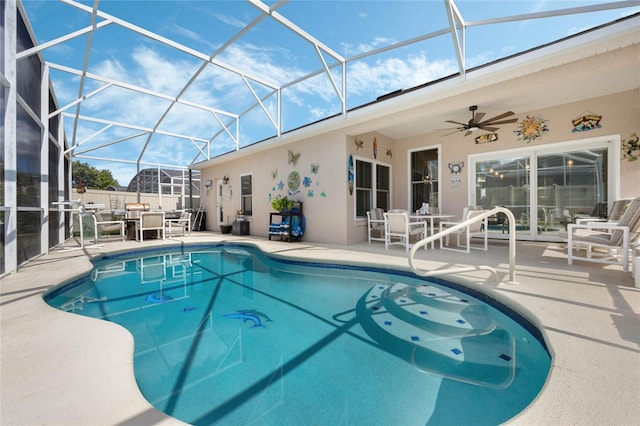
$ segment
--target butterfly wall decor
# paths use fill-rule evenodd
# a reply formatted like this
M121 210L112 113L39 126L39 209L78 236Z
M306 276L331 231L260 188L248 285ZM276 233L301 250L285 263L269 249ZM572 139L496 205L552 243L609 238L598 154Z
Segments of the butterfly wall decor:
M290 149L288 152L288 162L289 164L293 164L295 166L300 156L300 153L294 154Z
M316 174L318 173L318 170L320 166L317 164L311 164L311 173Z

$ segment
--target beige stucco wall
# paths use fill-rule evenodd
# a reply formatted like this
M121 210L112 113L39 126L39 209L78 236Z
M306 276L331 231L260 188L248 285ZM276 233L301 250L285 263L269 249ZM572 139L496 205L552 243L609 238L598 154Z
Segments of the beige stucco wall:
M306 240L324 243L349 244L366 241L366 221L354 217L355 204L354 195L349 193L347 178L348 157L374 159L373 146L374 138L377 145L377 161L392 166L392 208L409 208L409 151L418 148L441 147L441 211L457 215L468 202L469 155L609 136L625 139L633 132L640 133L640 89L635 90L539 110L526 111L516 114L519 119L531 114L549 120L549 131L529 144L518 140L514 132L518 124L502 125L498 131L499 139L492 143L476 144L473 136L463 137L462 133L441 137L442 132L426 134L395 140L379 133L351 134L348 129L324 134L286 145L261 148L255 153L208 167L202 170L204 182L209 179L216 181L226 175L230 178L228 185L224 187L222 199L225 218L233 219L240 205L239 188L240 174L253 173L254 211L251 219L251 235L267 236L270 207L269 196L287 195L287 178L292 171L299 171L302 181L307 176L311 181L308 188L301 183L299 190L291 197L304 203L304 211L307 221ZM619 166L621 180L619 197L640 196L640 161L632 162L621 160ZM571 120L586 113L602 115L601 128L585 132L572 132ZM207 198L207 229L217 230L215 184ZM448 163L465 162L458 185L452 185ZM301 155L295 165L288 162L288 150ZM319 165L317 173L311 172L311 164ZM282 181L284 187L281 191L277 185ZM362 148L355 143L356 139L362 142ZM230 185L233 195L227 195Z
M74 187L72 199L76 200L80 199L83 204L103 204L107 210L115 209L120 210L124 209L124 205L128 203L138 203L138 194L134 192L112 191L89 189L83 194L78 194ZM182 196L178 195L162 194L160 199L158 194L140 193L140 203L148 203L152 209L161 209L165 211L177 210L181 210L189 205L188 195L184 200L184 208L183 205ZM194 201L194 205L198 204L197 197Z
M334 132L303 140L294 144L279 146L202 170L202 181L212 180L216 182L226 175L229 179L228 184L223 186L221 201L225 223L233 220L240 205L240 175L251 173L253 185L253 215L249 218L251 235L268 236L269 214L272 210L270 204L270 197L281 195L303 202L303 210L307 225L305 239L318 242L347 244L347 225L345 218L348 214L347 200L348 188L346 176L347 158L345 154L346 137L342 133ZM210 190L205 202L207 214L207 230L219 230L216 214L216 184ZM300 176L300 187L295 191L290 191L288 184L288 176L296 170ZM295 155L299 154L296 164L289 162L289 149ZM312 165L318 166L316 172L312 171ZM305 178L308 178L308 186L305 186Z
M540 110L533 110L517 114L518 118L522 120L526 115L539 116L548 120L549 131L529 144L518 140L514 132L518 123L502 125L498 132L499 139L492 143L476 144L474 140L475 135L464 137L462 133L443 137L438 134L421 135L396 141L396 149L398 155L394 164L394 180L399 183L406 181L408 174L408 150L425 147L441 146L441 188L442 194L441 211L459 215L468 203L468 191L469 155L537 146L608 136L618 136L626 140L633 131L640 135L640 89L635 90ZM620 185L620 197L640 196L640 161L630 162L621 158L619 166L621 180ZM583 132L572 132L571 120L587 113L602 115L601 128ZM398 184L394 186L394 200L400 208L408 208L408 185ZM451 182L451 174L447 164L465 161L465 166L460 174L460 185L456 188Z

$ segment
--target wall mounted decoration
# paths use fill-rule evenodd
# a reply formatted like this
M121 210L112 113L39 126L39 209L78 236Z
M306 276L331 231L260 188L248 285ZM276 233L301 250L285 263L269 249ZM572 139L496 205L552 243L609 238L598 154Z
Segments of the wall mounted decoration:
M461 172L464 166L464 162L459 162L455 163L449 163L448 166L452 174L457 174Z
M527 143L529 143L537 138L542 136L543 133L549 131L548 126L548 120L543 119L539 116L531 116L527 115L518 125L517 129L514 132L518 137L519 140L523 140Z
M602 116L587 112L573 120L572 121L572 125L573 127L572 132L579 132L593 130L601 127L600 122Z
M282 191L284 188L284 184L282 180L280 180L277 185L278 186L278 190Z
M377 157L378 147L376 137L374 137L373 142L373 156L375 160Z
M309 187L311 185L312 181L310 177L304 177L303 181L302 182L304 187Z
M324 198L325 197L327 196L326 192L323 190L320 195L320 196Z
M289 164L293 164L295 166L300 156L300 153L294 154L290 149L288 152L288 162Z
M320 165L312 163L310 167L311 169L311 173L316 174L317 174L319 169Z
M307 195L310 199L311 198L314 196L314 192L312 189L308 191Z
M498 134L496 133L488 133L476 137L475 139L475 143L478 144L482 144L487 143L494 142L498 140Z
M278 171L276 168L275 170L271 172L272 179L275 180L278 176Z
M386 155L390 158L392 158L392 151L389 147L386 151Z
M640 145L639 138L635 132L630 135L628 140L623 139L622 141L621 148L623 152L623 158L629 161L636 161L640 156Z
M290 191L297 191L299 187L301 182L300 175L297 171L291 171L289 175L287 180L287 184Z
M454 188L460 188L461 183L461 179L459 175L452 175L451 182L451 187Z
M349 192L351 196L353 194L354 178L355 177L354 172L354 164L353 157L354 156L350 155L348 161L348 178Z
M357 150L362 149L364 141L362 140L360 140L356 137L354 142Z

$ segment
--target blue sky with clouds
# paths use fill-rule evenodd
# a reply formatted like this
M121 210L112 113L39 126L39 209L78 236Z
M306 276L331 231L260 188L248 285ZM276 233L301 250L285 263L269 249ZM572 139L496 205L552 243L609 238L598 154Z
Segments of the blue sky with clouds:
M314 46L268 16L219 53L215 59L233 68L241 70L249 76L246 81L237 74L211 64L205 66L181 96L184 103L170 107L171 100L138 93L123 87L106 86L109 80L121 82L175 98L202 67L202 60L131 31L115 23L102 27L93 33L87 68L91 78L86 79L81 94L99 93L82 102L79 115L127 124L133 127L111 126L99 121L65 119L67 138L77 142L76 151L92 157L128 158L135 163L148 137L144 131L155 126L164 134L155 134L141 158L144 163L186 166L198 157L205 141L214 137L210 155L228 152L236 147L221 125L233 121L225 113L242 115L238 131L241 146L274 136L275 128L252 94L262 97L269 93L269 84L283 85L323 68ZM308 1L293 0L278 7L277 12L345 59L449 27L444 0L422 1ZM260 16L260 10L249 2L238 1L101 0L98 8L103 12L173 41L206 56L211 55ZM445 35L347 63L347 108L353 108L394 90L411 87L458 72L458 65L451 35ZM636 12L638 7L473 27L467 29L466 50L467 67L480 65ZM286 131L340 112L340 103L327 76L321 74L282 90L282 129ZM73 5L82 5L91 10L93 2L62 2L50 0L24 0L24 5L39 43L47 42L90 25L91 14ZM77 70L83 69L88 36L84 35L44 50L43 57L52 64L51 76L59 105L68 105L79 97L81 76L76 73L56 69L58 65ZM464 19L471 22L494 18L583 6L604 2L544 1L460 1L456 3ZM79 159L101 168L109 168L120 183L126 185L135 173L135 165ZM273 118L277 117L275 95L264 100L264 106ZM324 51L321 55L330 67L337 62ZM191 105L207 106L221 112L216 114ZM333 75L340 81L339 68L333 68ZM77 107L73 106L65 111L74 114ZM235 123L228 130L235 136ZM100 151L90 149L107 144ZM262 79L266 86L250 78Z

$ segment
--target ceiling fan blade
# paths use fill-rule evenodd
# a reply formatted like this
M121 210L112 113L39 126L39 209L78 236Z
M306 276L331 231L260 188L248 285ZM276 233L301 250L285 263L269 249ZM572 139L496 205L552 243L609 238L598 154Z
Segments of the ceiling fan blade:
M481 126L477 126L481 129L490 132L494 132L498 130L500 128L496 127Z
M473 122L475 123L479 123L486 114L487 113L481 112L479 112L475 114Z
M459 132L461 130L455 130L455 131L447 133L442 135L442 137L451 135Z
M515 113L511 111L508 111L504 113L491 118L484 121L484 123L488 123L493 121L508 117L515 114Z
M465 127L463 126L467 126L467 123L463 123L455 121L447 120L444 121L446 122L459 125Z
M492 125L505 124L514 123L518 121L517 117L512 119L505 120L499 121L489 121L479 124L482 125Z
M464 135L465 137L473 133L471 130L467 130Z

